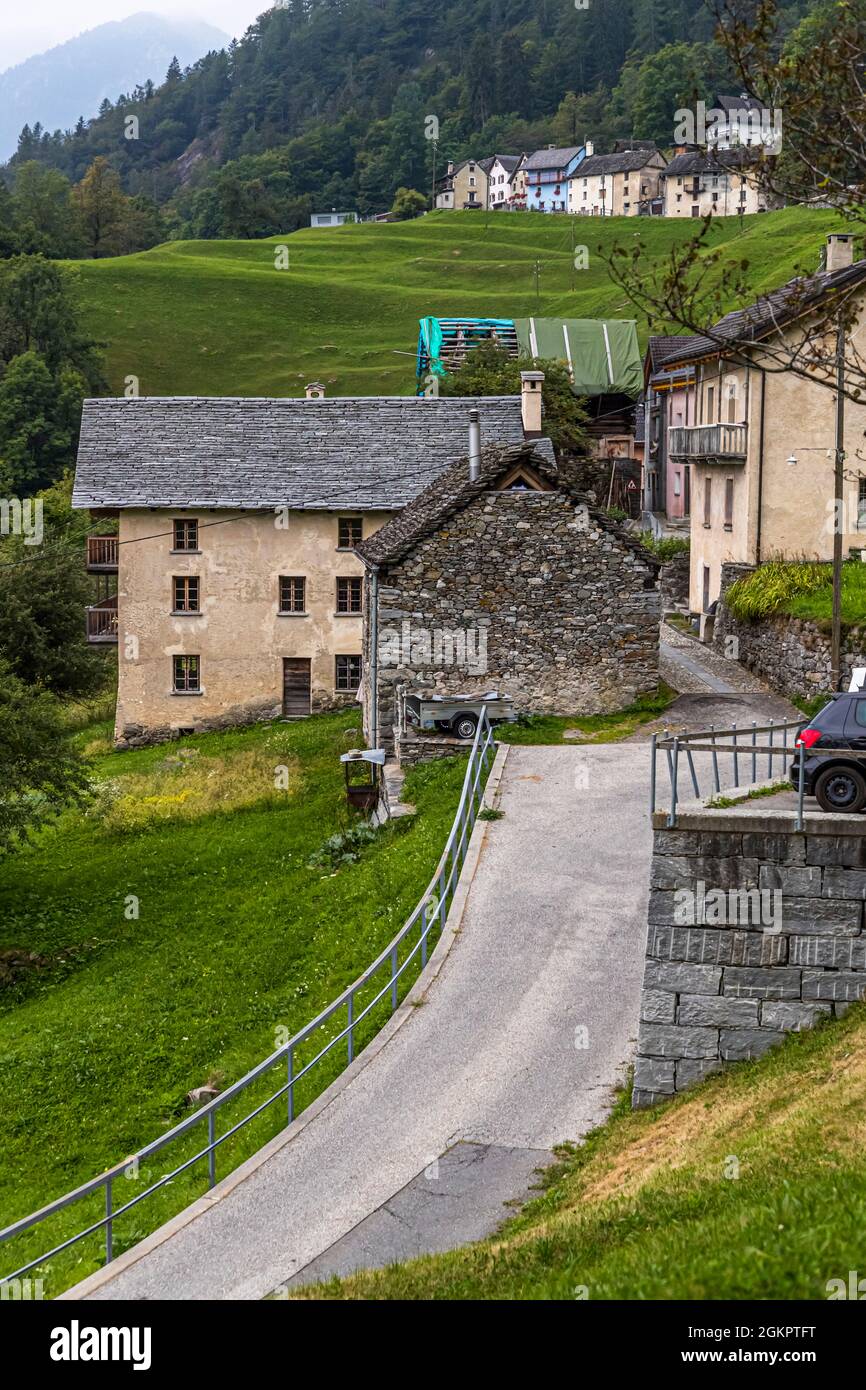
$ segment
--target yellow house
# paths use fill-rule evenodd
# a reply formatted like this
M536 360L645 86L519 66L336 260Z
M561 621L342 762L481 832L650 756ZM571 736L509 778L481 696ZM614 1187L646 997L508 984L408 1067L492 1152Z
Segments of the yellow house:
M354 549L467 450L470 406L479 409L482 437L489 443L518 443L524 439L522 398L324 398L311 386L308 399L116 398L85 401L73 502L95 516L118 518L118 535L88 538L88 569L102 575L107 594L87 612L90 640L118 644L118 686L115 739L121 748L193 731L278 717L297 717L355 701L361 680L363 567Z
M846 232L828 236L824 269L808 279L795 280L745 309L727 315L702 338L684 339L685 346L665 360L665 366L692 364L695 372L690 414L695 424L669 429L669 457L690 468L691 518L690 609L704 615L719 596L721 567L724 562L755 564L774 556L831 560L836 519L834 484L836 433L836 393L832 388L835 335L827 308L844 300L860 325L866 300L866 260L853 261L853 236ZM866 403L846 399L844 412L845 494L840 522L844 550L866 545L866 460L862 459L866 419ZM847 335L849 366L862 361L856 350L855 329ZM807 341L823 365L808 367L803 349ZM791 366L791 353L800 349L800 371Z

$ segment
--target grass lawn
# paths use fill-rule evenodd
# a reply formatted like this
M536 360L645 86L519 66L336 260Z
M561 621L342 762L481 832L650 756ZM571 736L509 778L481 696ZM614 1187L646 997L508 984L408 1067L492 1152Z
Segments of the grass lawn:
M4 1158L0 1183L0 1225L5 1225L118 1162L190 1112L185 1093L210 1081L227 1085L308 1021L362 971L398 929L423 892L444 846L465 769L465 758L424 766L406 781L418 815L381 831L353 863L311 866L308 861L328 837L350 825L338 755L361 740L357 712L353 710L299 722L188 738L176 744L111 754L109 724L81 729L73 737L93 757L98 794L86 813L68 812L31 847L0 862L0 1143ZM201 1164L117 1222L115 1250L120 1251L207 1189ZM63 1213L0 1249L0 1270L9 1271L103 1214L98 1198L90 1198L71 1214ZM50 1297L101 1263L99 1236L38 1270ZM218 1153L218 1177L285 1125L282 1101ZM115 1207L196 1150L184 1139L115 1191ZM318 1069L297 1099L298 1111L342 1068L336 1054ZM274 1072L264 1087L249 1090L232 1116L236 1120L286 1079ZM375 1021L380 1026L390 1010L383 1004ZM35 958L20 965L22 947Z
M550 1173L548 1189L493 1238L455 1251L335 1281L295 1297L370 1299L709 1299L826 1299L828 1282L863 1267L863 1232L866 1225L866 1011L856 1004L846 1019L811 1032L791 1035L782 1047L758 1061L738 1065L685 1096L646 1112L632 1113L624 1096L612 1118Z
M138 255L77 263L86 327L107 346L107 372L111 393L122 394L126 376L137 376L141 395L299 396L307 380L322 380L329 395L413 394L418 318L424 315L635 317L633 307L610 279L604 257L615 244L633 248L639 234L647 251L648 275L678 243L694 234L694 226L669 219L578 219L541 214L439 212L405 223L348 225L334 230L306 229L270 240L171 242ZM722 247L726 262L747 261L749 285L757 295L786 281L799 266L814 266L821 241L838 222L831 213L793 208L747 218L717 218L713 223L709 245ZM589 246L588 269L574 271L573 238ZM289 247L289 269L275 270L275 249L283 243ZM534 265L541 261L540 292L536 297ZM638 324L643 342L648 325Z
M607 743L620 741L633 733L641 726L657 718L677 696L676 692L662 682L656 693L641 697L633 704L623 710L604 714L564 716L529 716L517 723L497 725L495 737L503 743L524 745L565 743L571 745ZM580 737L564 739L564 731L580 729Z

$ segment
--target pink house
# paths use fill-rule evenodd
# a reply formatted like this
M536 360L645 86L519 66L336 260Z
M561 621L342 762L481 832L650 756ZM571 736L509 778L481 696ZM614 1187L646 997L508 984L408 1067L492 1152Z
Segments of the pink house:
M690 515L690 481L688 465L680 460L671 460L668 451L668 432L672 426L687 426L695 423L694 384L694 367L666 368L664 363L675 351L682 351L685 337L650 337L645 357L645 420L646 438L644 462L644 512L654 515L660 523L683 521Z

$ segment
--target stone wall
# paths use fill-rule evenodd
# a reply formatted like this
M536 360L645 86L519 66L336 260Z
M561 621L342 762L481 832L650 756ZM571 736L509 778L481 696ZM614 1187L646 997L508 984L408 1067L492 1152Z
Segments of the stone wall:
M810 1027L819 1019L841 1015L851 1002L866 996L866 932L863 925L866 894L866 834L859 818L807 814L803 833L793 831L793 814L706 811L684 815L675 829L664 828L664 815L656 815L650 889L646 958L632 1105L639 1108L681 1091L728 1062L759 1056L782 1040L786 1032Z
M678 608L688 611L689 605L690 575L690 554L688 549L677 553L668 560L663 562L659 574L659 583L662 611L664 612Z
M517 712L587 714L622 708L657 687L659 602L655 565L611 523L605 524L561 492L484 491L434 533L418 542L404 560L382 568L379 591L379 739L387 745L396 714L395 687L405 682L408 694L421 689L440 693L501 691L512 696ZM369 625L365 623L365 665L368 670Z
M833 689L831 677L831 633L815 623L785 615L754 621L743 621L736 618L724 603L724 594L736 579L753 571L753 567L731 563L722 566L722 595L715 620L713 644L726 655L734 657L773 687L789 697L810 698ZM866 665L866 634L861 628L843 629L842 656L843 689L847 688L852 667Z

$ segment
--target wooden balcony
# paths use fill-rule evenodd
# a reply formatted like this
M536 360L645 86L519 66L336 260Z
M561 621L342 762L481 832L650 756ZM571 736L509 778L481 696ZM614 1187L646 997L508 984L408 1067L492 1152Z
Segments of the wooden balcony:
M686 427L674 426L669 429L669 455L673 459L705 464L745 462L748 442L748 428L746 424L724 424L720 424Z
M118 620L117 597L116 595L86 608L86 621L87 639L89 643L94 644L116 643L118 639Z
M118 569L118 538L115 534L110 536L87 536L86 568L89 573L116 573Z

